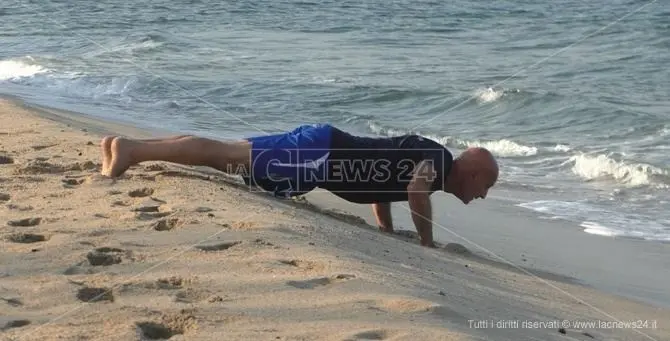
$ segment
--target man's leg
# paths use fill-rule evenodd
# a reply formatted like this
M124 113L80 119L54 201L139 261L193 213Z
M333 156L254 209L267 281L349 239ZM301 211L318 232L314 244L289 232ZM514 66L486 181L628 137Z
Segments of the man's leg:
M106 175L109 174L109 169L112 157L111 146L112 142L116 136L107 136L102 139L100 143L102 164L102 168L101 173ZM150 143L154 142L158 142L168 140L175 140L190 136L188 135L181 135L179 136L175 136L163 138L151 139L143 139L139 141Z
M117 177L123 174L130 166L147 161L165 161L184 165L207 166L225 172L234 172L238 169L249 169L251 144L245 140L225 142L190 135L165 138L163 139L136 140L119 137L115 137L110 141L103 139L102 144L109 143L109 159L108 166L103 168L102 175Z

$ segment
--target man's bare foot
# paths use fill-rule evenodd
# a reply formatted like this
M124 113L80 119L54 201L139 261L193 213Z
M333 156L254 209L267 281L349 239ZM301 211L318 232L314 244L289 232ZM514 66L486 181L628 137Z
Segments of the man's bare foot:
M134 142L128 139L119 137L115 137L111 143L110 149L111 153L111 159L108 170L109 171L108 176L115 178L121 176L133 163L131 156Z
M106 136L101 140L100 144L102 163L101 174L104 176L110 176L109 171L110 164L112 159L111 146L114 136Z

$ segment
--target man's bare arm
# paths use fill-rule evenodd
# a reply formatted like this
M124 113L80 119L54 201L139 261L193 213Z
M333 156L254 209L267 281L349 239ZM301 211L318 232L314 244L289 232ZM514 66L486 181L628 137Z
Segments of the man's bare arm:
M421 240L421 245L425 246L434 247L432 228L432 210L430 198L430 189L432 185L434 176L434 169L431 163L423 161L418 165L411 181L407 188L408 192L408 201L411 212L411 216Z
M391 203L375 203L371 205L378 225L381 231L386 232L393 232L393 228L391 212Z

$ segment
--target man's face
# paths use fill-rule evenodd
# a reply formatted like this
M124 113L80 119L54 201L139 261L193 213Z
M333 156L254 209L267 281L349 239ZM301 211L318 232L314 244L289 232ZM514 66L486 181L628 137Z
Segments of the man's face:
M462 183L461 189L457 195L462 202L466 205L473 200L478 198L485 199L488 193L488 190L496 183L496 178L491 174L487 174L483 172L477 172L468 175Z

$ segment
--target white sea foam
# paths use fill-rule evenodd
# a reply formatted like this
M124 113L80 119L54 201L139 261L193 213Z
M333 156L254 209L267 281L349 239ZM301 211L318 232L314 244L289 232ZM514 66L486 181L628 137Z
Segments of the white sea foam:
M386 136L397 136L402 135L408 133L405 131L401 130L392 128L384 127L378 124L369 121L368 124L369 129L374 133L379 135Z
M51 71L49 69L35 63L31 57L21 58L4 60L0 60L0 81L9 80L16 80L21 78L32 77L38 74L47 73Z
M476 94L478 100L485 103L492 102L496 101L504 95L504 90L501 89L497 90L494 89L489 87L490 88L482 89L477 89L475 92L475 96Z
M561 152L567 152L571 150L571 149L569 146L561 144L558 144L552 148L554 151Z
M591 206L577 202L569 202L553 200L537 200L539 201L528 202L519 204L518 206L536 211L538 212L551 214L556 216L565 217L575 216L580 217L587 216L594 213L603 212L601 210Z
M573 164L572 169L573 173L586 180L609 179L613 179L619 183L631 186L641 186L654 184L652 179L656 176L669 176L668 171L651 165L639 163L632 164L621 161L617 161L608 156L603 154L597 155L578 154L571 157L568 161ZM657 183L656 186L665 188L668 184Z
M83 98L91 98L96 99L108 96L122 96L121 100L127 100L127 96L123 97L132 91L137 81L137 77L93 77L84 73L71 70L59 70L40 65L30 56L0 61L0 81L6 80L15 82L48 90L52 94L58 94Z
M583 228L586 233L597 235L613 237L624 237L666 241L670 240L670 227L667 220L662 220L658 221L646 216L630 214L625 214L582 202L570 202L554 200L543 200L539 201L527 202L516 205L528 209L548 215L552 219L559 219L571 221Z
M538 152L538 147L528 146L524 145L508 139L492 140L488 141L474 140L464 140L449 136L437 136L429 134L418 133L421 135L434 140L445 145L454 145L461 148L476 147L484 147L488 149L495 155L501 157L528 156L536 155ZM409 133L403 130L392 128L384 127L373 122L368 122L368 127L373 133L384 136L397 136Z
M526 146L510 140L508 139L500 139L502 140L486 141L463 141L459 140L457 141L461 146L470 147L483 147L488 149L495 155L503 157L522 156L529 156L536 155L538 151L537 147Z
M594 222L586 221L580 224L581 227L584 227L584 232L591 234L611 237L620 236L625 233L611 229L602 225Z

